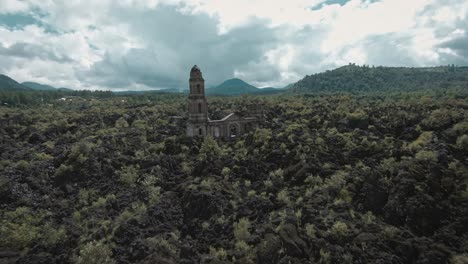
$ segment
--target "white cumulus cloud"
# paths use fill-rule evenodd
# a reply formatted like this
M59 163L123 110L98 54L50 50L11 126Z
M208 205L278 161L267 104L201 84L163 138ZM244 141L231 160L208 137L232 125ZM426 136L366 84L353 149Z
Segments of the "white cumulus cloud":
M199 64L205 74L208 85L215 85L229 78L238 77L257 86L284 86L307 75L351 63L397 66L430 66L444 64L468 64L468 2L464 0L291 0L287 1L247 0L190 0L126 0L122 1L102 0L76 0L64 1L42 0L0 0L0 72L20 81L37 81L42 83L79 89L131 89L184 88L187 84L187 73L193 64Z

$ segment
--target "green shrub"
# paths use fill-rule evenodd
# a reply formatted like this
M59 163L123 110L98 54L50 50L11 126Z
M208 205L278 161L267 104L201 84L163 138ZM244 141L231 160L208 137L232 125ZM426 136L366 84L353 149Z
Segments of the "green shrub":
M338 190L342 189L346 182L345 178L348 176L348 173L343 171L337 171L330 177L326 179L324 185L328 188L332 188Z
M249 188L251 185L251 181L249 180L245 180L244 183L245 187Z
M160 180L158 175L150 174L145 174L143 178L144 179L140 181L141 185L145 186L143 187L148 187L156 185ZM159 172L160 171L160 167L158 166L156 166L156 168ZM152 173L156 173L153 171L152 169Z
M42 153L36 153L34 158L37 160L42 161L46 161L54 159L52 158L54 157L48 154L44 153L40 152Z
M201 224L203 230L207 230L210 226L210 223L206 221L202 222L202 226Z
M56 170L54 174L55 177L60 178L69 178L69 177L73 170L74 169L70 166L64 165L66 164L61 164Z
M237 223L234 223L234 235L237 240L245 241L249 239L251 234L250 235L249 229L251 224L249 220L245 217L240 219L239 220Z
M342 188L338 196L339 201L341 201L345 203L351 203L352 201L352 195L346 188Z
M227 179L228 179L231 174L231 169L227 167L225 167L223 168L221 173L224 178Z
M278 179L283 180L284 173L282 169L280 169L282 168L278 169L269 173L269 176L273 179Z
M43 212L33 212L29 207L18 207L13 211L5 212L1 215L0 222L0 247L19 249L23 249L29 246L35 239L39 239L41 236L41 232L40 223L47 213Z
M157 203L160 199L161 193L161 187L157 186L148 186L147 189L148 194L148 198L149 204L153 205L153 204Z
M459 135L463 135L468 133L468 122L466 121L462 121L464 122L456 123L458 124L454 125L453 130Z
M355 112L347 114L347 119L350 127L353 128L367 128L368 124L368 118L367 114L364 111L360 110L355 111Z
M0 247L22 249L26 248L31 242L39 236L40 228L26 223L16 224L18 223L11 223L2 221L0 228Z
M338 221L334 223L331 230L332 234L333 234L339 237L343 237L343 236L347 235L348 231L348 227L346 223L339 221Z
M247 252L251 250L251 246L248 245L245 241L239 240L237 241L236 241L235 245L235 249L241 252Z
M104 209L107 204L111 202L116 200L116 198L114 194L109 194L104 197L99 197L96 201L92 202L91 207L91 208L101 210L99 209Z
M287 205L289 205L291 203L290 198L289 198L287 189L286 188L282 190L277 193L277 199L278 201Z
M139 222L141 223L144 219L147 213L147 208L145 204L143 203L133 203L130 208L126 208L116 219L115 222L119 225L125 222L130 219L135 219Z
M383 234L386 239L390 239L395 238L399 231L399 229L393 226L385 226L382 231Z
M216 220L216 223L221 225L225 225L223 224L227 223L228 219L225 219L227 218L223 215L219 216Z
M198 157L198 160L202 162L205 161L213 161L211 160L217 159L221 156L222 156L223 151L222 150L219 146L216 140L209 136L208 136L204 138L204 141L200 149Z
M79 200L80 204L85 205L87 205L91 203L95 198L97 194L97 191L94 189L83 189L85 188L79 190L79 192L78 197L79 195Z
M259 128L261 129L256 129L255 133L254 134L254 140L255 144L264 144L268 142L272 137L272 131L269 129Z
M457 142L457 147L465 151L468 151L468 135L464 134L466 135L463 135L459 137L458 138L456 144Z
M466 254L461 254L453 256L451 260L451 264L464 264L468 263L468 254L464 253Z
M110 247L101 241L93 241L86 244L80 249L79 254L74 260L74 263L79 264L114 264L115 262L112 257L112 251Z
M367 213L362 216L362 218L365 224L369 225L370 224L374 223L374 222L376 218L372 212L370 211L367 212Z
M43 238L42 240L43 242L46 246L50 246L55 245L64 241L67 239L66 231L64 227L62 226L61 226L57 228L52 227L49 223L42 229L43 235L44 233Z
M148 127L147 122L144 120L138 119L140 120L136 120L132 123L132 127L138 128L140 130L146 130ZM128 126L128 123L127 124Z
M433 138L433 132L431 131L425 131L414 141L408 145L408 147L411 151L416 152L418 151L429 144Z
M219 261L223 261L227 259L227 252L222 248L216 249L216 247L210 246L210 254L211 258Z
M320 249L319 254L320 252L320 258L319 263L323 264L327 264L331 263L331 255L329 251L325 249L321 248L323 249Z
M68 164L71 165L81 165L87 161L92 153L93 150L95 146L94 144L86 141L80 141L72 147L70 154L68 157Z
M129 127L129 125L127 121L126 121L124 117L120 117L115 123L115 127L118 128L125 128Z
M457 119L458 114L452 110L440 108L442 109L437 109L432 112L429 117L425 118L421 123L421 125L428 129L434 130L443 128L444 127L448 126L452 123L453 119Z
M191 174L193 167L191 163L187 162L183 161L185 162L181 162L181 170L184 174L189 175Z
M323 184L323 181L321 177L319 176L309 175L304 181L308 186L313 187L311 188L317 187Z
M179 254L179 250L177 246L172 243L168 240L158 236L156 236L145 239L145 243L148 247L150 249L159 254L169 255L169 256L173 257L177 257Z
M315 232L316 234L315 226L313 224L307 223L305 227L307 236L310 238L315 238Z
M273 182L270 180L265 180L264 183L265 188L269 189L273 186Z
M23 171L27 170L30 166L29 162L24 160L21 160L16 163L16 168L19 170Z
M139 167L137 166L129 165L131 166L124 166L118 173L120 182L124 183L126 185L133 186L138 178L139 171Z
M210 177L208 178L206 178L202 180L200 184L200 188L207 190L212 190L216 183L216 180L214 178Z
M417 152L415 156L416 159L420 161L429 162L437 162L437 155L434 151L430 151L420 150L422 151Z
M254 190L250 190L251 191L248 191L247 195L249 196L247 197L252 197L256 195L256 191Z

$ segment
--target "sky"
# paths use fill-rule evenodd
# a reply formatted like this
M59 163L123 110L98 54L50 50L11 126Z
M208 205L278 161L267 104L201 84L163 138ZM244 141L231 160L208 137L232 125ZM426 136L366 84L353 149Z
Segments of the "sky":
M208 88L231 78L240 78L258 87L282 87L299 80L308 75L336 68L351 63L371 65L416 67L454 64L468 67L468 0L234 0L50 0L0 0L0 72L20 82L29 81L61 87L96 90L140 90L170 88L187 89L190 68L196 64L201 68Z

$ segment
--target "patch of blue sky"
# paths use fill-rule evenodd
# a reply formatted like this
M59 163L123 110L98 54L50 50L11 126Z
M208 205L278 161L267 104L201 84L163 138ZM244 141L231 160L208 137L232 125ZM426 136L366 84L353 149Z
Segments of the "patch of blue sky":
M318 10L327 5L329 5L338 4L342 6L346 4L346 3L352 1L350 0L326 0L321 3L312 7L311 9L314 10ZM366 2L370 2L371 3L381 1L379 0L366 0Z
M11 29L20 29L26 26L31 25L36 25L43 28L47 32L54 33L58 33L52 27L42 22L40 19L46 15L40 12L36 11L29 13L12 13L0 14L0 26Z

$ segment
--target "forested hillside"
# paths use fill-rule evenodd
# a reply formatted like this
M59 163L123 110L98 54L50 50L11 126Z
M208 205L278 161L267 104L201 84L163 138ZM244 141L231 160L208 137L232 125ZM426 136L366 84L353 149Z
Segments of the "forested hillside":
M25 91L32 90L32 89L17 82L11 78L5 75L1 74L0 75L0 92L7 91Z
M84 98L68 101L0 108L0 263L261 263L466 263L468 259L468 168L467 160L468 144L467 91L426 91L422 93L400 93L381 95L342 95L209 98L210 113L216 117L234 111L244 112L251 104L264 105L265 121L258 130L231 141L216 141L211 138L186 138L185 131L186 95L169 95Z
M346 92L354 93L359 92L376 92L399 91L414 91L426 89L442 89L453 88L468 89L468 67L457 67L453 66L425 68L381 67L358 66L352 64L325 72L307 76L295 84L290 90L294 93L323 93Z
M37 91L29 90L25 91L9 90L0 90L0 105L7 106L30 107L46 104L53 103L57 103L59 100L64 99L73 100L74 99L78 101L95 100L107 98L111 98L118 95L116 95L110 91L88 91L84 90L80 91L74 91L68 90L58 89L54 91ZM145 98L145 96L141 96L141 98Z

